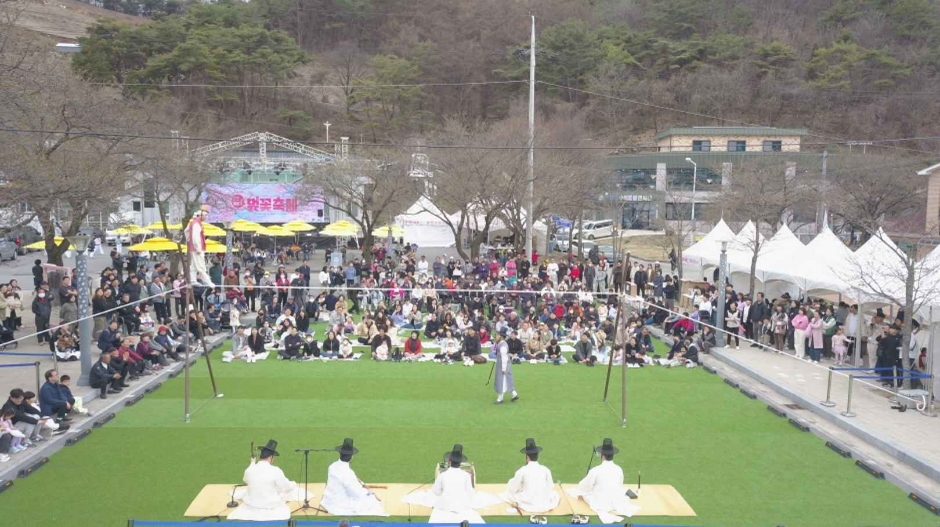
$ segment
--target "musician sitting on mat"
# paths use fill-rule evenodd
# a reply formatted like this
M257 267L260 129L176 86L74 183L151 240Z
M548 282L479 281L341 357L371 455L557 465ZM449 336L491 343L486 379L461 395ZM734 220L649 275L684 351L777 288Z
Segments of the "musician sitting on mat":
M286 502L291 501L296 501L303 492L295 483L287 479L282 470L274 465L274 457L279 455L276 450L277 442L270 439L265 446L260 448L260 460L256 462L253 456L250 465L245 471L243 478L247 486L243 493L235 492L236 499L242 499L242 504L228 516L228 520L268 521L289 520L292 512Z
M465 520L471 523L486 523L479 513L473 508L475 491L472 484L470 474L461 469L461 464L469 459L462 454L463 446L455 443L453 450L445 454L451 466L438 475L431 491L436 497L429 523L459 523Z
M378 499L358 478L350 466L350 462L354 454L358 453L358 449L353 446L353 439L347 437L341 446L334 447L341 457L329 466L326 486L320 505L332 515L337 516L353 516L357 515L376 516L389 516Z
M549 511L558 506L560 498L554 487L551 471L538 462L538 456L543 449L537 446L534 438L528 438L525 447L519 451L526 455L526 465L518 469L513 477L508 483L506 491L500 495L501 499L523 511L535 513L541 513Z
M589 471L585 478L580 481L577 489L569 490L569 494L575 497L580 496L598 516L603 523L620 523L624 519L617 514L632 516L640 509L625 496L623 470L613 462L614 454L618 453L619 449L614 447L610 438L605 438L602 445L594 449L601 457L601 463Z

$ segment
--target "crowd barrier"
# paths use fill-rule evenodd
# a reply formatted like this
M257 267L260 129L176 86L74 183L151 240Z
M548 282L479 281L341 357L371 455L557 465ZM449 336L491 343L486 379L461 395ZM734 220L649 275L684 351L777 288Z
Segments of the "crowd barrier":
M0 365L0 368L14 368L31 367L35 368L36 389L36 393L38 394L42 384L41 380L41 376L40 369L41 363L37 361L30 363L24 363L4 364Z
M893 407L903 412L908 408L899 401L899 393L898 386L905 381L910 381L926 379L932 379L933 375L894 366L890 367L873 367L869 368L863 367L838 367L830 366L828 372L826 400L819 403L824 407L833 407L837 404L831 400L833 372L888 372L893 375L857 375L853 373L848 374L848 388L846 410L841 412L842 416L851 418L858 415L851 411L854 381L859 379L870 380L890 381L894 387L894 398L891 402L899 405ZM925 412L927 408L927 398L926 393L921 396L921 401L917 401L906 395L903 397L914 401L918 411ZM910 390L914 392L918 390Z

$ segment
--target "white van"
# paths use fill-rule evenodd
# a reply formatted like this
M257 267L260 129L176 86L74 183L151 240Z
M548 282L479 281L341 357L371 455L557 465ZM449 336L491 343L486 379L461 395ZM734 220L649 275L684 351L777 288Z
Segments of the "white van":
M597 221L593 221L585 222L583 228L583 239L592 240L599 238L609 237L613 235L613 220L599 220ZM572 235L572 239L579 239L581 229L575 229Z

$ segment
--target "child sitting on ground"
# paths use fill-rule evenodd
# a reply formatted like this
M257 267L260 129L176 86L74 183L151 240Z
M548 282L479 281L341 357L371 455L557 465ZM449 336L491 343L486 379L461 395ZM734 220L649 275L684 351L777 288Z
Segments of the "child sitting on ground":
M12 420L15 414L14 410L8 409L3 411L0 417L0 434L10 434L12 437L9 452L15 454L27 449L28 442L25 441L25 435L13 425ZM5 460L9 460L8 456Z

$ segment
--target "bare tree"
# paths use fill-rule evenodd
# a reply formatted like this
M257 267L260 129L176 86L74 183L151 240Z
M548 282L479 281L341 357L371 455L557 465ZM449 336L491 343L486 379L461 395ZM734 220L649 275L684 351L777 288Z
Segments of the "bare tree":
M434 151L433 206L428 211L449 226L457 241L457 250L463 259L468 260L478 257L480 247L487 239L495 221L500 218L515 232L525 231L519 199L526 188L525 161L525 133L520 134L516 123L510 120L489 124L476 120L459 117L447 118L442 128L434 135L434 143L451 147ZM469 255L462 245L465 233L469 236Z
M909 343L913 316L925 306L940 301L940 258L921 258L916 249L933 241L936 237L925 231L921 199L926 190L921 177L905 163L895 163L896 168L878 164L866 167L859 165L851 171L859 181L855 183L844 181L839 184L839 199L833 203L834 209L845 222L864 233L885 258L858 257L853 261L847 281L864 295L903 307L905 314L902 330L902 343ZM912 249L908 250L892 241L886 232L886 228L903 236Z
M384 224L391 224L395 217L413 203L418 194L416 182L409 176L409 164L400 152L390 150L377 153L374 159L359 159L339 160L333 165L303 179L298 188L298 196L302 199L320 199L323 195L336 199L330 206L346 214L361 229L363 238L362 250L364 261L370 262L374 238L372 231Z
M749 220L754 222L755 226L753 238L743 243L751 254L749 292L754 295L755 291L757 261L767 241L761 234L761 226L766 225L775 231L781 225L790 223L797 214L805 214L804 208L810 202L814 211L816 201L813 197L813 185L808 174L798 178L795 164L774 160L742 164L735 172L732 182L724 186L720 199L720 204L724 212L723 216L735 220L744 221Z
M366 62L367 57L354 42L347 41L337 45L334 50L325 57L325 61L329 66L331 80L341 87L344 98L345 112L349 114L354 100L352 96L356 91L358 81L363 78L367 71Z

